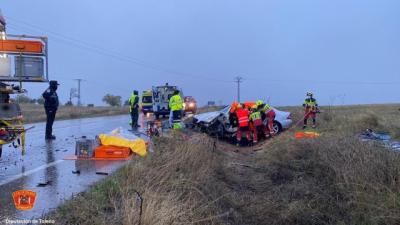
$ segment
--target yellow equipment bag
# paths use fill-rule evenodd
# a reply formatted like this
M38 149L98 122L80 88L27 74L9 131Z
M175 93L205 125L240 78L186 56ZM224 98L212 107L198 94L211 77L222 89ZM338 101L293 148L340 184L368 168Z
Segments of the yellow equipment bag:
M126 147L130 148L133 152L141 156L145 156L147 154L146 145L145 141L144 140L140 138L134 139L132 140L117 136L113 135L100 134L99 137L100 141L102 145L108 145L120 147Z

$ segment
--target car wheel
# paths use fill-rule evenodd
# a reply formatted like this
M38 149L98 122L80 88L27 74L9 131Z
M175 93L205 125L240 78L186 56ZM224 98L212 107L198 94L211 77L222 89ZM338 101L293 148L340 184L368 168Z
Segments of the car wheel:
M282 131L282 127L280 123L276 121L274 121L273 126L274 135L275 134L277 134L281 132Z
M225 129L222 123L218 123L217 130L217 138L219 139L223 139L225 136Z

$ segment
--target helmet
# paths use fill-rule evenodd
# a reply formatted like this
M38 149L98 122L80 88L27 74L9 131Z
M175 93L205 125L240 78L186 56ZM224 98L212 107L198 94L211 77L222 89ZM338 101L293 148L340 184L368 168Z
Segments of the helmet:
M260 106L261 105L265 103L261 100L257 100L256 102L256 106Z
M230 111L231 113L235 111L236 111L236 110L240 104L239 103L235 101L235 103L234 101L231 105Z
M311 92L307 92L307 96L312 96L314 94Z

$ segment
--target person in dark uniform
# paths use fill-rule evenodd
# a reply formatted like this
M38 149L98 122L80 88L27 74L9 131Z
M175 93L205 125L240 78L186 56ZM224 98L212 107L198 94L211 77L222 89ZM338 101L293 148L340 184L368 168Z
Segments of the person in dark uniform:
M56 91L59 85L57 81L53 80L49 82L49 88L45 90L45 91L42 95L45 101L44 106L47 118L46 127L45 139L48 140L52 140L56 139L52 132L52 128L55 118L56 114L59 104L59 100Z

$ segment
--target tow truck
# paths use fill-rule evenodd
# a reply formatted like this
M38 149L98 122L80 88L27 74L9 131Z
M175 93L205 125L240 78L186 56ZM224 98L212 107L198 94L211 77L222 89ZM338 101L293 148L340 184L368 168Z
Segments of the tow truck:
M30 128L25 128L23 118L22 112L18 103L12 101L10 95L27 93L27 90L23 89L23 83L30 82L48 82L48 37L24 35L12 35L6 33L6 21L0 10L0 156L1 158L3 145L8 144L12 144L15 148L20 147L24 156L25 152L25 134Z

